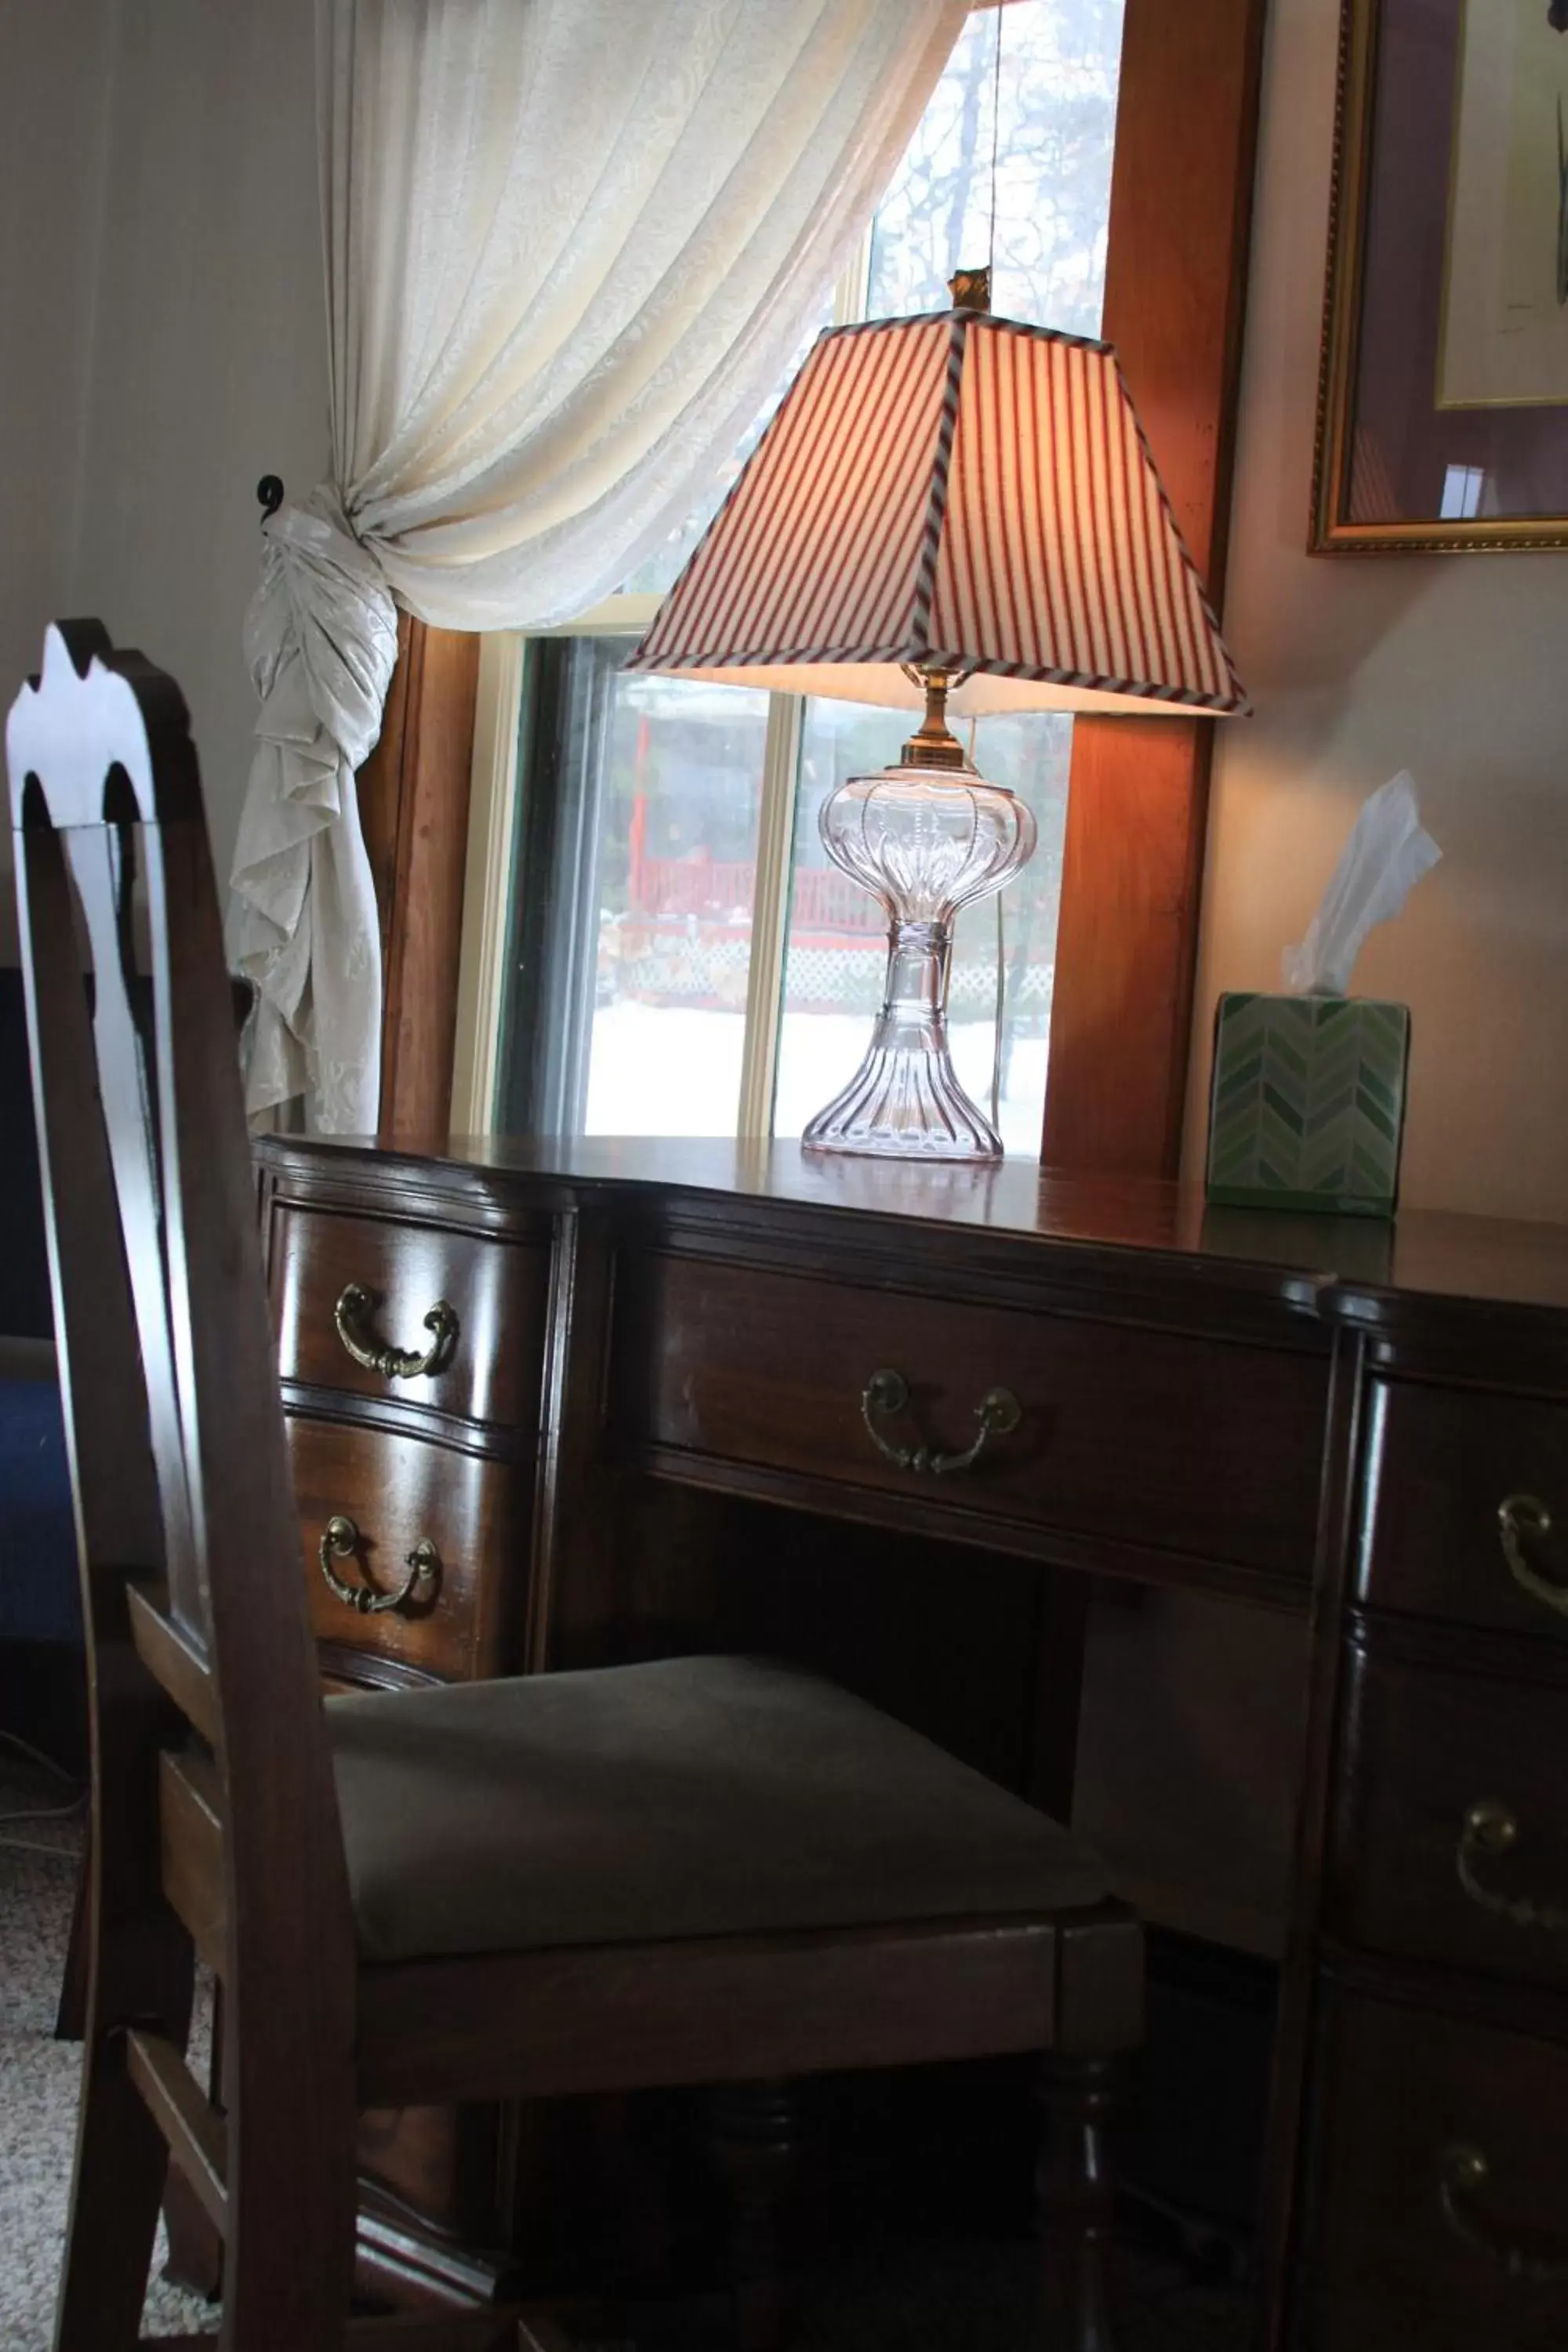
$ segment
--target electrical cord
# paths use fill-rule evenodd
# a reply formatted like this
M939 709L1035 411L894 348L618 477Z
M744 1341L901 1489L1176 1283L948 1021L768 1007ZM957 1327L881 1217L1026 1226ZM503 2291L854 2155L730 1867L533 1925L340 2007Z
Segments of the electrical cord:
M58 1779L75 1788L82 1788L84 1784L78 1776L44 1752L11 1731L0 1727L0 1743L17 1751Z
M13 1825L79 1819L86 1813L87 1786L58 1762L15 1733L0 1729L0 1745L19 1753L74 1791L67 1804L42 1807L29 1806L0 1812L0 1848L44 1854L56 1858L76 1859L74 1847L45 1844L38 1841L15 1838L3 1833Z

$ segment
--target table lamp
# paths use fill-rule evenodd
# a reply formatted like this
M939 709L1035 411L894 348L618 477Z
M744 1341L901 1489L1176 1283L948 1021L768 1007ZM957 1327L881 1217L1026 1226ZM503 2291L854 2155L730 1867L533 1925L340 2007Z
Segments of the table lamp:
M1246 698L1159 479L1111 346L989 316L988 271L952 279L952 310L830 330L820 336L738 480L626 666L630 669L919 709L925 715L894 766L842 782L823 803L818 824L829 857L880 900L890 925L884 1003L860 1069L804 1132L806 1150L986 1161L1003 1155L996 1130L959 1085L949 1054L945 1007L954 919L961 908L998 892L1032 854L1037 826L1026 803L970 767L946 713L1239 711Z

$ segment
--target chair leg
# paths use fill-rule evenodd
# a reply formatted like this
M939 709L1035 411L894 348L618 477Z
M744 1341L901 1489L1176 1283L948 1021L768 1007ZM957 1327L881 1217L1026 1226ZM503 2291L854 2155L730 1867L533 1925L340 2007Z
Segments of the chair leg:
M128 2352L137 2343L167 2164L166 2145L128 2074L123 2034L95 2034L83 2053L83 2078L68 2230L57 2311L55 2352Z
M230 2203L224 2248L219 2352L343 2352L352 2306L356 2248L356 2184L352 2132L331 2136L342 2145L304 2151L284 2133L276 2132L269 2126L251 2137L238 2160L238 2198Z
M798 2106L792 2085L782 2081L726 2084L710 2093L709 2139L730 2203L730 2258L738 2352L781 2352L785 2340L787 2307L781 2270L780 2222L797 2179L800 2141Z
M1037 2196L1043 2239L1044 2277L1043 2352L1114 2352L1107 2286L1116 2192L1107 2150L1107 2125L1114 2099L1114 2064L1110 2059L1048 2056L1041 2061L1037 2093L1045 2113L1046 2138L1037 2177Z

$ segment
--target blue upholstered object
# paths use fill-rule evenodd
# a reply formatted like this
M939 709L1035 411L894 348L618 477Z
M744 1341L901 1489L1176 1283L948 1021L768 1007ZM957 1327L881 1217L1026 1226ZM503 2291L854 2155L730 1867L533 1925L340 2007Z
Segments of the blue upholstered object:
M82 1636L74 1521L59 1393L53 1379L0 1378L0 1637L38 1642L79 1642Z
M18 971L0 970L0 1125L6 1149L0 1156L0 1640L72 1643L81 1640L81 1621L73 1515L60 1402L53 1371L47 1265L34 1123L22 976Z
M23 978L20 971L0 968L0 1127L6 1147L0 1154L0 1335L47 1339L52 1330L43 1209L36 1138Z

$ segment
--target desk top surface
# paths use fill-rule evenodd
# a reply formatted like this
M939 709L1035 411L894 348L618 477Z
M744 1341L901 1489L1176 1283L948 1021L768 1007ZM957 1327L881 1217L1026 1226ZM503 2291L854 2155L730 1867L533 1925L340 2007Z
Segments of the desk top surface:
M807 1154L794 1141L597 1138L575 1140L421 1135L378 1148L362 1139L262 1139L261 1157L285 1165L303 1155L342 1155L488 1175L534 1177L581 1188L644 1191L912 1221L926 1226L973 1229L1026 1244L1073 1244L1184 1259L1215 1272L1249 1270L1297 1294L1455 1298L1559 1310L1568 1307L1568 1227L1429 1212L1407 1212L1393 1221L1211 1207L1199 1188L1147 1179L1068 1176L1020 1158L988 1166L935 1165Z

